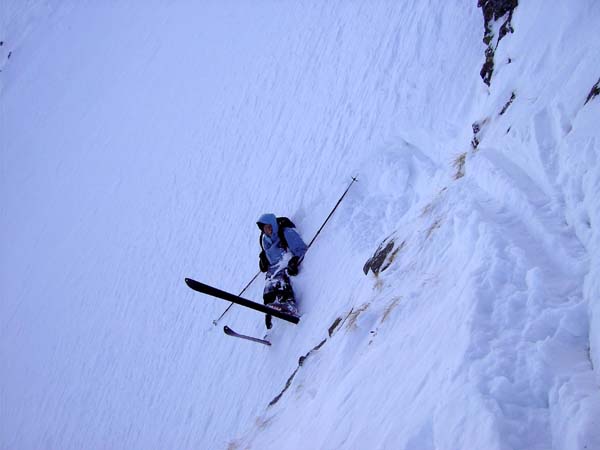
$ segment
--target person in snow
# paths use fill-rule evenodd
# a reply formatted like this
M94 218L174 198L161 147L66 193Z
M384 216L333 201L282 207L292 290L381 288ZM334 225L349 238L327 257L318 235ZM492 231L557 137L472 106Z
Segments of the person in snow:
M263 293L263 300L265 305L269 305L290 313L296 315L297 311L295 298L289 277L297 275L299 271L299 266L306 251L307 247L290 220L286 218L277 218L274 214L268 213L260 216L257 224L262 233L260 239L262 251L260 256L259 265L262 272L266 272L266 281ZM266 325L269 330L272 325L271 315L267 314L265 320Z

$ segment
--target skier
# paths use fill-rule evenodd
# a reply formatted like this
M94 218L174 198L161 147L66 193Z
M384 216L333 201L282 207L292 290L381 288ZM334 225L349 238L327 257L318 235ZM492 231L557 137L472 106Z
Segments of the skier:
M266 281L263 293L263 300L265 305L270 305L286 312L297 315L298 313L294 294L289 277L297 275L299 271L299 266L306 251L307 247L290 220L286 218L277 218L273 213L262 214L257 222L258 227L262 231L260 241L262 251L260 255L259 265L262 272L266 272ZM265 323L268 330L272 327L272 318L268 313L265 318Z

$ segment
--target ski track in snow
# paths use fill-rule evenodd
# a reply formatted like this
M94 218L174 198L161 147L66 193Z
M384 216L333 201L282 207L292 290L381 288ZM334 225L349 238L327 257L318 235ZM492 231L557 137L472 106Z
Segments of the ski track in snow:
M178 1L151 7L83 5L72 2L9 2L0 37L1 164L0 357L5 364L0 386L0 448L241 448L564 449L600 448L600 306L600 240L595 227L600 219L599 98L583 103L599 75L600 51L596 32L600 9L594 1L553 5L536 0L519 4L512 20L515 30L498 44L490 89L481 82L483 18L477 6L417 2L322 2L190 5ZM353 175L360 178L309 252L294 285L303 319L297 326L275 320L268 347L223 336L222 325L229 324L236 332L261 337L265 334L262 315L234 306L217 328L211 325L228 304L190 291L182 281L187 275L236 294L257 271L258 237L255 220L263 211L290 216L308 242ZM384 239L395 244L379 275L364 276L362 266ZM244 296L260 300L263 281L256 281ZM474 121L480 124L477 149L471 148Z

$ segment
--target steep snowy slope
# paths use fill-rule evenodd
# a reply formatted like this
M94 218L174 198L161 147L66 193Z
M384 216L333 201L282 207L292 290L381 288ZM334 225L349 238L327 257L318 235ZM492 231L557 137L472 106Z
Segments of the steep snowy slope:
M246 448L565 449L600 448L600 334L598 221L600 217L598 152L600 96L585 102L600 76L599 5L592 1L548 3L536 0L517 6L510 20L513 31L497 41L508 14L489 24L495 64L488 87L480 76L485 50L482 10L472 3L406 1L354 2L156 2L150 6L68 2L8 2L1 31L0 210L0 357L5 368L0 376L0 448ZM309 241L353 175L360 179L309 252L295 286L303 316L298 326L276 321L270 348L227 337L211 323L228 304L190 291L182 282L186 275L237 293L257 271L258 237L255 220L263 211L290 216ZM264 335L263 316L235 306L222 321L242 333ZM364 273L366 260L385 247L382 267ZM261 299L261 280L248 289L247 297Z

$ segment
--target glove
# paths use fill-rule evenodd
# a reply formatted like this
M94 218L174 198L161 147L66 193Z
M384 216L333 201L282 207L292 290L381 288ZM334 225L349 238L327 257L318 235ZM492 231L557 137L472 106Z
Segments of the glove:
M299 266L300 260L298 256L294 256L289 260L287 268L287 271L290 276L294 276L298 274L299 272Z

